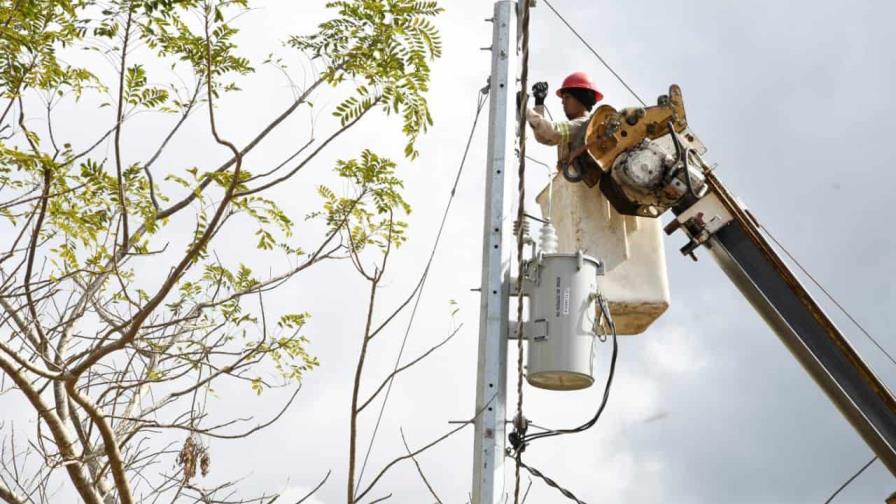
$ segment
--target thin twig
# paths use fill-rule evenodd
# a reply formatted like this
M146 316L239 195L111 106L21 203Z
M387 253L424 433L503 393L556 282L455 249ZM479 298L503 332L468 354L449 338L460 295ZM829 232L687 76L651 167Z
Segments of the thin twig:
M381 391L400 373L413 366L431 354L436 350L448 343L460 330L464 326L461 324L446 338L436 345L432 347L422 354L408 363L398 368L391 372L376 390L358 409L359 413L361 411L374 400Z
M402 428L400 428L400 432L402 440L406 450L411 457L411 459L414 463L418 472L418 473L433 497L435 498L438 504L442 504L442 501L437 494L426 477L419 463L413 455L411 455L411 451L406 440L404 433Z
M474 416L471 420L462 424L446 433L420 448L406 455L398 457L383 467L366 488L358 494L356 500L361 500L365 495L371 491L378 482L393 466L402 461L418 455L437 445L463 429L469 425L473 424L487 407L490 407L495 398L494 394Z
M301 504L311 497L315 493L323 486L331 474L329 469L327 473L324 477L321 482L302 498L294 504Z

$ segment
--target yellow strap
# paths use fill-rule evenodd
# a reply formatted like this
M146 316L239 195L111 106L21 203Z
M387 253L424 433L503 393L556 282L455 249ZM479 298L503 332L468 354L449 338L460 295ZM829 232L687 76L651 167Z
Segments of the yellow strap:
M568 143L569 139L569 123L565 122L557 122L558 131L560 135L560 142L564 144Z

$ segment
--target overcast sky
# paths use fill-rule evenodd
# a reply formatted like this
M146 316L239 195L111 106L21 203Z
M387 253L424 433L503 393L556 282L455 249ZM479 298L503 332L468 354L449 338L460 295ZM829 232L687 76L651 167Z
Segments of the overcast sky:
M894 181L894 58L893 6L886 2L829 2L605 1L555 0L555 4L648 102L674 82L682 86L692 128L704 139L720 176L886 347L896 351L893 337L896 267L891 259L896 240L890 231L890 191ZM678 256L679 235L666 242L673 306L645 335L622 338L617 380L605 418L591 432L532 445L526 458L588 502L753 503L821 502L872 454L704 252L697 264ZM371 459L373 467L402 452L397 428L403 425L412 444L420 444L448 428L446 421L472 415L479 295L469 292L479 281L485 128L480 129L410 341L410 356L443 337L448 329L448 299L456 299L462 307L463 333L424 367L397 382ZM290 287L296 303L315 313L312 347L323 367L308 378L302 400L276 431L231 452L252 461L255 485L269 488L288 477L296 487L309 487L325 468L334 468L334 476L319 495L319 502L334 503L343 499L350 364L357 354L361 294L341 286L345 268L319 271ZM446 53L435 67L431 97L436 124L421 144L421 160L401 167L415 211L411 219L412 240L402 252L402 273L391 278L398 298L422 268L473 113L475 93L488 75L490 34L492 2L450 0L440 21ZM589 71L612 105L627 106L636 102L544 6L532 12L530 79L549 81L554 89L571 70ZM420 459L445 502L463 502L470 486L472 436L468 431ZM526 413L535 423L572 426L593 414L601 389L559 394L526 388ZM896 486L881 464L875 464L843 494L838 502L881 502ZM302 7L268 8L253 16L288 30L318 22L322 13L303 1ZM408 465L386 480L381 493L394 492L396 502L429 502L426 489ZM896 371L853 327L842 324L854 343L892 386ZM401 335L398 328L376 347L379 366L389 367ZM559 494L536 481L529 502L561 502ZM547 179L535 166L528 177L528 194L537 194ZM535 156L552 163L553 151L537 146ZM547 103L557 112L560 103L552 96ZM355 134L359 146L372 140Z
M888 349L895 352L896 298L891 208L896 150L891 143L896 121L893 5L883 1L782 1L552 0L556 5L648 103L674 82L682 86L691 126L709 148L708 158L719 163L718 175ZM587 502L672 503L820 503L873 455L703 250L697 264L678 255L682 235L666 241L672 300L671 309L644 335L621 338L617 377L606 413L597 427L585 433L536 443L525 458ZM215 464L209 482L245 477L244 492L284 489L299 496L332 468L333 474L313 503L344 503L351 382L367 296L347 263L316 268L284 287L270 309L312 312L307 334L322 366L308 375L298 401L276 427L246 441L210 442ZM449 299L458 301L463 329L455 340L396 382L370 461L373 472L403 452L398 429L402 426L412 447L422 445L449 429L448 421L469 418L474 410L477 340L480 267L486 127L482 122L408 344L407 356L414 356L445 337L451 329ZM383 313L407 293L425 264L474 112L476 94L488 77L491 24L492 2L480 0L442 0L447 12L437 21L444 37L445 56L435 63L430 97L435 125L420 143L421 158L399 164L412 207L409 243L399 251L384 292ZM554 90L566 74L580 69L591 74L611 105L622 107L637 103L541 2L532 12L530 79L549 81ZM378 115L324 155L318 164L278 191L297 218L319 205L313 190L337 159L352 157L368 145L399 160L403 144L396 119ZM290 33L309 32L328 16L321 1L270 2L240 19L244 52L260 59ZM291 97L280 75L268 69L255 76L244 93L222 104L221 129L239 144L275 115ZM589 418L599 402L609 345L603 345L597 386L582 392L558 393L526 388L525 414L535 423L565 427ZM443 502L464 503L471 481L472 428L419 458ZM433 502L411 464L393 470L373 495L393 494L392 503ZM878 462L842 494L838 502L879 502L896 489L894 480ZM247 389L221 390L212 405L221 414L250 410L263 418L275 392L256 397ZM391 369L407 317L374 344L367 391ZM275 162L308 135L307 117L295 118L256 162ZM892 388L896 386L896 369L839 315L832 313L860 351ZM559 493L535 481L528 503L563 502ZM532 166L526 189L533 196L548 182L543 168ZM366 413L360 446L366 447L375 415ZM171 151L199 156L186 136ZM532 146L533 156L553 164L552 149ZM551 94L547 105L559 113L560 101ZM328 96L325 92L315 104L323 110ZM241 236L222 236L236 246ZM317 127L332 125L323 115Z

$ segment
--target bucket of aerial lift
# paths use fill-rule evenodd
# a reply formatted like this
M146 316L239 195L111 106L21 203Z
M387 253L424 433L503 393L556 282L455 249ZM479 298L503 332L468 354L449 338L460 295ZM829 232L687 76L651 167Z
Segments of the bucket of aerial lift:
M557 173L551 183L537 197L543 216L551 221L558 234L558 253L573 254L580 250L587 256L598 258L604 265L604 275L599 279L601 293L606 298L619 335L632 335L642 333L665 312L669 305L670 297L660 220L619 214L597 186L589 187L584 183L570 183Z
M576 390L589 387L594 383L592 351L599 319L594 315L598 292L597 281L601 265L597 259L578 253L574 254L541 254L534 260L527 263L523 285L524 293L529 297L529 318L526 329L526 337L528 341L527 379L530 384L540 388L554 390Z

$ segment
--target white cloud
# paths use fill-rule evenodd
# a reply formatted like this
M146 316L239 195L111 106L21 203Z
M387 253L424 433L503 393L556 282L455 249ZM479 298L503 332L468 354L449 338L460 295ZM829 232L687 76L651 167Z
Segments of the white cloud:
M295 504L298 500L303 498L309 494L313 489L315 487L295 486L288 486L280 495L277 501L277 504ZM320 499L316 493L302 502L302 504L333 504L334 501L327 501Z
M667 324L661 324L659 328L651 331L646 348L646 359L648 366L661 372L681 374L690 374L698 372L706 366L708 359L700 345L700 338L703 334L698 334L699 328L687 328L681 325Z

